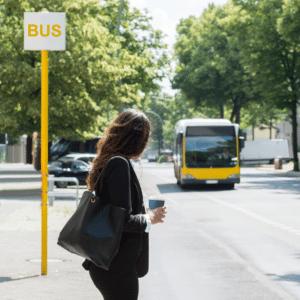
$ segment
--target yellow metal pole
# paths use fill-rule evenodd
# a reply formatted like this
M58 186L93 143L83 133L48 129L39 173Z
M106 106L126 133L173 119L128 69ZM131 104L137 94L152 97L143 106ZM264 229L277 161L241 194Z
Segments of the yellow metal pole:
M42 184L42 190L41 217L42 221L41 228L41 238L42 242L41 247L41 275L47 275L47 224L48 188L48 182L47 178L48 174L48 51L44 50L40 52L42 56L41 61L42 65L41 84L41 95L42 99L41 108L41 162Z

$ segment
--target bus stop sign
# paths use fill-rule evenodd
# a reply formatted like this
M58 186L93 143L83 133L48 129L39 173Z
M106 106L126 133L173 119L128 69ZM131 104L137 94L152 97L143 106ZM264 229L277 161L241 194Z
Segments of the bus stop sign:
M24 14L24 50L65 50L66 39L65 30L65 21L66 13L62 12L61 13L39 12L29 12Z

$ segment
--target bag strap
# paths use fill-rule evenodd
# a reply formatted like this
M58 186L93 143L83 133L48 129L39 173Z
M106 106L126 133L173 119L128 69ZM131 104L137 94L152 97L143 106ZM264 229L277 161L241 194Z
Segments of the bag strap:
M101 172L95 184L94 185L93 189L90 191L93 192L98 182L105 167L105 165ZM132 168L132 166L130 162L127 158L122 156L124 158L128 161L130 168L131 170ZM112 156L110 159L113 158Z
M93 189L90 191L93 192L101 176L102 172L101 172L97 180L96 179L96 183L94 185Z

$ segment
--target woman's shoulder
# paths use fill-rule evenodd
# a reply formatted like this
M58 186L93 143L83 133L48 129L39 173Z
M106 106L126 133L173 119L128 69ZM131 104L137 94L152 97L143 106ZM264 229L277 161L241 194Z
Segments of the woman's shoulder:
M129 162L125 157L121 156L114 156L110 158L106 164L106 166L105 167L109 169L112 168L117 165L121 167L127 167L128 169L129 165Z

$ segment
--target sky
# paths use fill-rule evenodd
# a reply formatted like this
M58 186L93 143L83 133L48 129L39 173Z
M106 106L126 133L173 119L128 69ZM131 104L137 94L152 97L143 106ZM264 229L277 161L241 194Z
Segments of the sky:
M182 18L184 19L189 17L191 15L198 17L202 14L203 10L208 7L209 3L213 3L217 5L222 5L228 2L228 0L129 0L132 7L135 7L141 10L145 8L150 12L147 14L153 18L152 23L153 29L158 29L168 35L164 40L165 43L168 44L168 50L173 53L173 45L175 44L177 32L176 31L176 27L179 23ZM166 78L161 84L164 92L170 95L174 95L177 91L171 89L170 82Z

